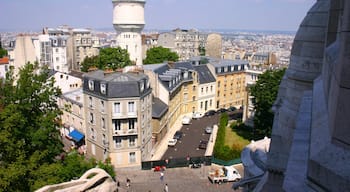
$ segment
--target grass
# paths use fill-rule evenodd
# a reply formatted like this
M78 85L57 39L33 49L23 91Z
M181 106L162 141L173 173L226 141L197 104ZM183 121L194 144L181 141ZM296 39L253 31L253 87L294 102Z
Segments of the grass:
M248 140L244 138L239 135L234 131L232 130L230 126L227 126L226 128L225 141L225 145L227 145L231 147L231 148L235 148L237 150L241 151L244 147L250 143L250 140Z

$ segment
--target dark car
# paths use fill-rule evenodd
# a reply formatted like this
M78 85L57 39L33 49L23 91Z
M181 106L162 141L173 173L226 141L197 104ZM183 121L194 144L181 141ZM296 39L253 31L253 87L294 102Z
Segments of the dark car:
M228 111L232 112L236 110L237 110L237 108L232 106L228 108Z
M216 111L214 110L210 110L206 112L205 115L206 116L212 116L216 114Z
M201 149L206 149L207 147L208 141L203 141L201 140L199 145L198 148Z
M175 139L180 140L182 137L183 133L180 131L176 131L175 135L174 133L173 139Z
M223 113L227 111L227 109L223 108L221 108L217 110L217 113Z

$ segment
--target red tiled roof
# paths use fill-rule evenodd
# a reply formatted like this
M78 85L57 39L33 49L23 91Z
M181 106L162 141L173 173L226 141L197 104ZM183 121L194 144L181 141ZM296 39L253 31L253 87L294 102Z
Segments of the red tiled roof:
M9 64L9 58L7 57L2 57L4 58L0 58L0 64Z

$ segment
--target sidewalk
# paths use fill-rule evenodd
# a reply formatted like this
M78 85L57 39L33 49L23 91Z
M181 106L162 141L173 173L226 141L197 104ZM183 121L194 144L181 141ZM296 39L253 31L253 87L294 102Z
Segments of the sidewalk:
M214 125L213 128L213 130L210 136L210 138L208 142L207 148L205 154L205 156L211 156L213 153L215 143L217 135L218 130L218 126L216 125Z

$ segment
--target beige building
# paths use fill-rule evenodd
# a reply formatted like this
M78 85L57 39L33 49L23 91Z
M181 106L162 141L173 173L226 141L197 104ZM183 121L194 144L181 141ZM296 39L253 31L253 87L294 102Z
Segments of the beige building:
M193 57L198 56L200 55L199 51L199 47L205 47L206 39L207 39L207 35L196 30L192 29L190 30L176 29L172 31L159 34L158 41L158 46L162 46L163 47L168 48L172 51L177 53L179 57L179 60L188 60Z
M157 105L153 105L155 110L164 112L154 116L153 117L153 123L156 124L153 130L153 135L154 143L159 142L168 131L172 130L173 126L178 118L187 113L191 113L195 111L197 106L197 88L198 90L197 74L190 62L178 62L176 63L168 63L148 65L143 66L146 74L150 77L150 81L154 97Z
M222 37L220 34L216 33L213 33L209 34L206 41L206 45L205 47L206 53L205 55L209 57L212 57L217 59L221 59L223 54L222 51L223 51L222 41Z
M249 64L247 61L237 60L218 60L212 59L208 62L210 63L209 67L216 76L216 109L223 108L227 108L233 106L238 108L244 105L245 103L247 91L246 90L246 70Z
M149 79L145 74L137 72L121 73L123 72L106 72L99 70L85 74L83 79L84 107L85 112L87 153L88 157L93 157L99 160L110 158L112 163L115 167L141 167L141 161L145 160L150 157L152 146L151 138L152 134L152 127L151 123L152 115L152 90L150 86Z
M38 60L35 49L34 38L30 35L18 35L15 41L12 46L8 52L9 56L9 64L14 67L14 75L18 74L20 68L22 68L27 62L33 63Z

